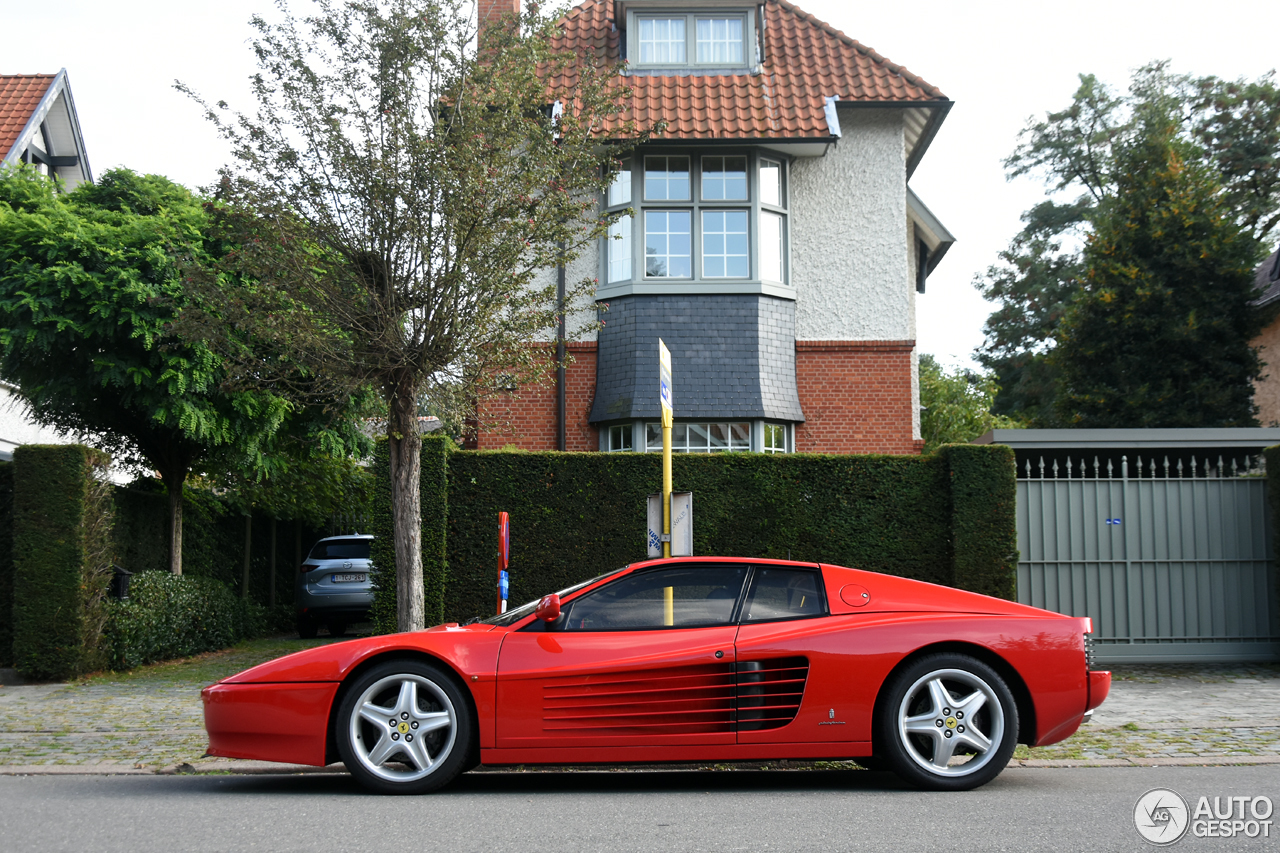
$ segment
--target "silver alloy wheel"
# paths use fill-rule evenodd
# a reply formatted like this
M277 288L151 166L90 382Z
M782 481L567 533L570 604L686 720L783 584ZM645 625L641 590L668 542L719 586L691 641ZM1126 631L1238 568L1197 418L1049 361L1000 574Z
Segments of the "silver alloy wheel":
M927 673L915 681L903 696L897 715L899 740L910 759L929 774L947 777L962 777L975 773L987 765L997 753L1005 734L1005 714L998 695L988 683L976 674L962 669L942 669Z
M356 757L363 767L381 779L395 783L408 783L422 779L436 770L453 749L457 733L457 713L445 690L421 674L399 673L382 678L366 689L356 701L348 721L350 740Z

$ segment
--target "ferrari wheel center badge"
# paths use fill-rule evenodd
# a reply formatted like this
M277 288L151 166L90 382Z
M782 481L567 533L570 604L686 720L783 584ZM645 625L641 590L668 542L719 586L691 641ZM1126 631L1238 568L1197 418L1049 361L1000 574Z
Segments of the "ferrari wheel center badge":
M401 722L397 727L401 734L407 734L410 730L410 725L406 722Z
M949 728L955 728L957 724L957 721L955 717L948 717L946 720L946 726Z

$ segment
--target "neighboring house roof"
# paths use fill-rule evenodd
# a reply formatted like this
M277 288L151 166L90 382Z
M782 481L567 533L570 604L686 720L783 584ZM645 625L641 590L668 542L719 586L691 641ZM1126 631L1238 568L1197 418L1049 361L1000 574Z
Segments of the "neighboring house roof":
M829 99L860 104L921 108L914 121L908 122L909 172L952 102L933 85L785 0L742 3L763 8L763 61L749 72L720 74L678 70L630 70L622 83L632 89L630 109L618 117L647 127L666 119L667 139L780 139L829 141L841 133L829 120ZM588 0L567 13L562 22L563 36L555 46L597 62L621 62L622 28L614 26L616 0ZM578 74L572 68L551 80L552 85L572 89Z
M44 161L72 188L78 183L92 179L66 70L62 69L56 74L16 75L0 75L0 165L14 165L27 161L33 156Z
M1260 295L1254 300L1253 304L1260 307L1266 306L1280 300L1280 249L1270 255L1264 263L1258 268L1255 278L1255 289Z

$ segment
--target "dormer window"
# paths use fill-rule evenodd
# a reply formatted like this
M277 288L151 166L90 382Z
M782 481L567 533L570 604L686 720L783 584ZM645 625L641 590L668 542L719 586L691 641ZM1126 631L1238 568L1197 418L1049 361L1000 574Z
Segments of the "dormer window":
M725 11L679 14L653 14L633 12L629 35L628 55L635 68L661 68L702 67L711 69L742 68L749 65L751 29L751 17L744 11Z

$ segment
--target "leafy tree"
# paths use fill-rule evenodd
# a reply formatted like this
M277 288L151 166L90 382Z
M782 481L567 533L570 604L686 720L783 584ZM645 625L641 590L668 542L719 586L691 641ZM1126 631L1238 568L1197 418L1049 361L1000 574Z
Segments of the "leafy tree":
M1257 244L1241 229L1213 170L1197 160L1195 147L1178 137L1178 118L1153 105L1139 118L1143 130L1114 146L1114 188L1094 210L1094 227L1085 248L1083 289L1066 312L1051 359L1063 379L1057 405L1066 424L1083 427L1204 427L1255 426L1252 385L1261 365L1249 341L1263 328L1258 311L1250 309Z
M991 409L998 387L991 375L968 370L959 370L949 374L930 354L921 354L919 361L919 375L921 408L921 434L925 443L924 452L931 453L944 444L969 442L994 428L1020 428L1021 422L992 413Z
M1041 175L1050 191L1071 201L1047 200L1023 215L1024 227L992 267L974 281L986 298L999 304L985 325L986 341L976 354L979 363L995 373L1000 389L994 411L1021 417L1038 426L1060 425L1056 398L1062 379L1048 355L1056 345L1056 332L1069 303L1084 287L1083 248L1102 204L1115 196L1124 174L1119 152L1153 130L1141 117L1153 111L1171 117L1183 161L1215 174L1226 216L1256 244L1258 254L1280 225L1280 92L1271 73L1253 82L1171 74L1165 62L1145 66L1134 75L1127 93L1116 94L1091 75L1084 75L1070 107L1027 124L1016 150L1005 162L1009 176Z
M16 385L34 420L65 433L81 437L114 454L118 460L157 470L169 494L170 571L181 574L183 485L193 469L240 465L264 471L279 463L272 438L283 429L302 427L294 405L278 394L263 389L221 390L225 369L221 357L199 341L177 341L168 329L176 309L190 302L175 260L181 254L194 263L210 262L218 248L205 237L207 218L202 202L184 188L158 176L141 176L124 169L107 172L97 184L82 184L69 195L27 169L0 174L0 376ZM343 450L354 438L338 429L316 429L310 433L330 450Z
M416 420L420 398L439 388L438 405L454 398L472 406L497 374L525 377L538 372L544 350L529 344L557 324L556 286L538 272L593 248L612 220L597 213L596 198L617 173L623 141L641 138L619 115L623 90L614 69L555 52L556 25L533 5L520 20L487 26L478 50L470 3L459 0L316 0L316 13L300 20L281 2L278 24L254 17L259 74L254 78L257 113L228 115L222 103L206 110L232 144L235 157L220 191L229 203L221 224L243 248L222 269L255 284L236 293L213 286L225 299L204 317L191 313L187 333L240 360L244 377L302 394L274 371L301 371L329 391L374 387L387 408L398 597L398 622L402 631L422 628L424 619L419 481L421 443ZM593 280L567 285L566 305L590 302ZM269 364L242 358L255 349L241 340L265 341L273 354Z

